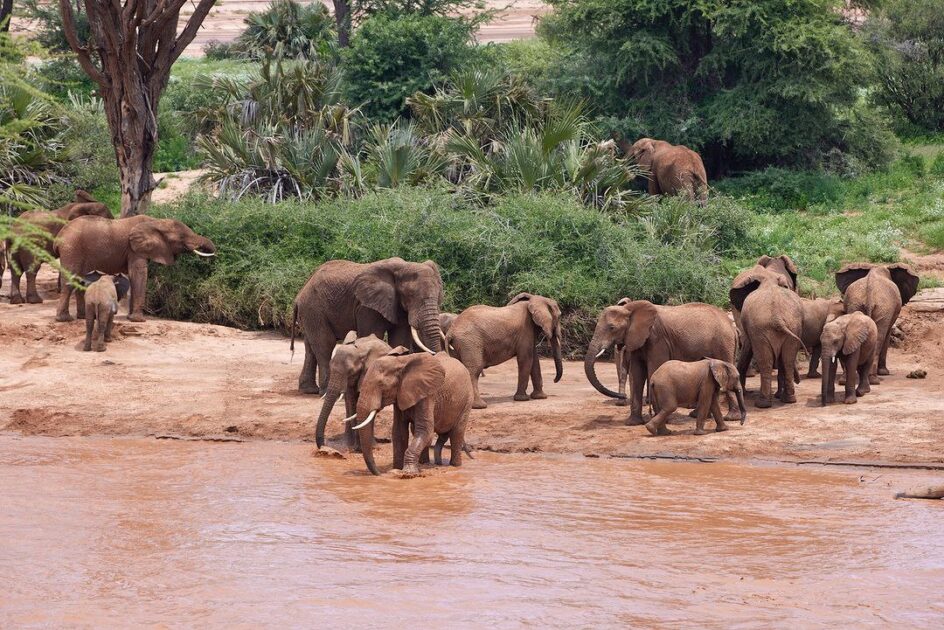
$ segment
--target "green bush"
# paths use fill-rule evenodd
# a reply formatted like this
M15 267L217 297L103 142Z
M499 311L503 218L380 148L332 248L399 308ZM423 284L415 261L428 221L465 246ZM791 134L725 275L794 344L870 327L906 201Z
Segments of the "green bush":
M823 172L801 171L770 167L769 168L722 180L715 183L716 189L726 194L744 198L756 211L778 213L799 210L806 210L817 204L836 204L841 200L844 192L840 178Z
M312 58L329 54L335 45L334 19L321 1L303 5L293 0L275 0L263 11L250 13L245 19L246 28L228 48L227 53L253 59L260 59L268 57L283 58L307 57ZM216 53L222 52L217 48Z
M407 113L404 100L416 92L431 92L434 85L444 81L450 72L472 58L475 52L469 45L473 29L471 24L463 20L431 15L427 16L411 15L396 17L380 14L366 19L352 37L351 46L344 51L344 65L349 99L355 105L359 105L368 117L382 121L389 121Z

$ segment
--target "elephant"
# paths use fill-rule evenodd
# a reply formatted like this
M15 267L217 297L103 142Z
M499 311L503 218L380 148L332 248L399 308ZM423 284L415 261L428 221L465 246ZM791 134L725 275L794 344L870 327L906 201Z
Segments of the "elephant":
M379 411L389 405L394 404L394 419L392 431L393 467L403 471L404 476L418 476L422 454L427 453L434 433L441 436L436 445L436 462L441 464L441 449L444 442L443 436L448 436L451 451L450 466L461 466L462 454L465 449L465 433L474 396L470 376L462 362L443 353L432 355L427 353L409 354L407 348L397 347L390 354L373 361L362 379L356 418L363 421L356 426L366 466L373 475L379 474L373 455L373 421ZM413 427L412 438L409 429L411 423Z
M802 316L802 330L801 339L803 344L809 352L809 365L807 375L808 379L817 378L821 376L817 370L819 363L821 351L821 345L820 340L823 328L828 319L838 317L844 314L844 306L842 300L838 299L817 298L815 299L801 298Z
M625 351L623 345L617 344L614 350L614 362L616 366L618 381L618 392L623 398L617 398L616 403L617 406L628 406L630 402L626 395L626 385L628 377L628 371L624 355ZM630 297L622 297L617 303L618 306L624 306L632 301Z
M803 317L801 299L781 274L761 266L756 266L738 275L729 292L729 298L733 308L740 312L740 326L744 333L737 365L743 386L752 357L756 359L761 381L761 391L754 404L760 408L771 407L771 376L774 368L778 368L778 383L777 396L784 403L796 403L794 386L796 375L796 359L801 344Z
M172 265L179 254L192 252L202 257L216 256L216 247L210 239L197 234L183 223L173 219L157 219L142 215L111 220L93 216L79 217L63 228L54 246L64 269L80 277L94 270L107 274L125 273L130 278L131 288L128 307L129 320L137 322L145 321L143 314L146 293L149 259L164 265ZM69 302L73 289L68 283L63 283L56 317L56 321L71 321ZM77 315L80 319L85 317L84 295L80 292L76 295Z
M782 255L774 257L767 255L759 257L754 267L747 269L737 276L731 286L742 284L745 280L767 271L773 272L779 276L778 281L781 285L796 292L798 272L796 265L790 256ZM732 314L736 325L742 339L746 337L740 321L740 309L732 305ZM754 366L749 363L749 372ZM752 371L744 376L753 375Z
M330 379L324 395L316 427L316 443L319 449L325 445L324 433L327 421L334 406L343 393L347 416L352 417L355 412L360 389L360 383L369 366L377 359L390 353L392 349L389 345L372 334L365 337L357 337L356 331L350 331L341 343L335 347L330 359ZM348 448L356 450L355 435L349 422L345 422L345 437Z
M876 354L871 373L877 376L890 374L887 365L887 356L892 327L897 320L903 305L908 303L917 291L919 276L907 265L899 263L884 265L875 265L867 263L851 263L846 265L835 274L836 283L843 296L846 313L860 311L872 318L878 328L879 349Z
M630 377L631 401L628 425L642 425L642 404L644 384L662 364L670 360L697 361L709 356L723 361L734 362L737 340L736 330L727 314L719 308L707 304L693 303L676 306L657 306L648 301L640 300L605 308L598 320L584 359L585 373L590 383L602 394L615 398L626 397L603 386L596 375L595 362L613 345L622 346L625 363ZM728 418L739 417L735 414L736 402L729 394L728 401Z
M295 333L300 326L304 336L305 358L298 382L298 388L301 393L315 394L324 392L329 382L331 353L336 343L353 329L359 338L372 334L383 340L385 333L391 346L411 346L411 339L419 349L435 353L442 349L442 333L439 318L443 294L443 285L438 265L430 260L421 263L411 262L396 257L365 264L341 260L328 261L318 267L294 300L291 348L294 352Z
M878 346L879 333L875 323L869 316L857 311L830 319L824 326L821 338L822 357L821 394L821 404L824 406L834 401L837 364L841 360L846 375L844 404L854 404L857 399L870 391L870 383L878 380L878 376L871 376L870 372Z
M673 195L684 193L689 200L704 204L707 200L708 192L707 175L700 155L687 147L649 138L641 138L624 151L637 163L649 171L648 182L648 191L650 195Z
M447 345L454 348L458 359L467 367L473 384L474 398L473 409L482 409L488 407L479 392L478 381L483 370L516 357L518 370L517 388L514 401L546 398L537 347L542 333L548 341L553 355L556 370L554 382L559 382L563 373L561 342L560 308L555 300L543 296L521 293L514 297L503 307L480 305L469 307L456 317L447 334ZM530 398L527 392L529 377L533 386Z
M106 342L110 342L114 315L118 313L118 304L130 288L130 281L127 276L120 274L113 276L102 274L96 270L85 276L83 280L87 312L86 323L86 334L83 351L91 351L93 347L93 336L95 340L94 350L98 352L104 351ZM97 331L94 329L97 321Z
M720 410L719 396L733 390L737 398L741 425L746 421L746 412L742 388L738 371L733 363L708 358L691 362L672 360L665 362L652 374L650 382L650 397L654 415L645 427L653 435L671 435L666 426L669 416L680 406L695 409L696 427L694 435L705 435L704 425L709 413L714 417L717 433L728 429Z
M443 334L443 338L445 341L445 336L448 335L449 330L458 315L454 313L442 312L439 317L440 322L440 326Z
M46 252L54 256L54 240L68 223L79 217L90 216L112 219L112 214L108 207L98 202L82 189L75 192L75 200L53 211L28 211L19 216L20 221L30 226L24 229L47 231L49 236L42 245ZM36 287L36 278L42 262L24 249L12 250L12 243L6 243L9 251L11 273L10 304L24 303L24 299L20 292L20 274L26 274L26 303L43 303Z

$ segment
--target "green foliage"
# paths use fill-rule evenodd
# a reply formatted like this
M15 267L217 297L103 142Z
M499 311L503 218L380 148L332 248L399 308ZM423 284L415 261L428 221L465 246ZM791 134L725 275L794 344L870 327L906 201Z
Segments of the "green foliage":
M49 187L49 207L57 207L72 199L76 188L87 190L118 188L118 172L113 148L108 140L110 135L101 99L94 97L82 97L70 95L65 110L67 121L62 137L62 148L57 169L63 178ZM120 205L111 207L120 209Z
M269 57L280 58L293 58L300 57L313 58L330 54L336 41L333 18L321 1L303 5L293 0L275 0L262 12L249 14L245 19L246 28L233 43L225 49L216 48L213 52L217 55L225 54L231 56L261 59Z
M396 17L380 14L366 19L355 32L350 45L344 52L345 76L349 101L360 106L366 116L379 121L390 121L406 113L405 99L417 92L431 92L434 85L443 82L451 71L469 60L475 53L469 45L474 28L469 22L432 15L425 16L411 15Z
M944 131L944 0L888 0L881 11L874 11L867 24L866 38L876 55L879 87L874 94L875 100L912 124L927 130Z
M93 82L81 68L72 53L63 53L52 56L30 70L30 82L38 88L64 102L68 100L69 93L80 94L84 96L89 96L96 90Z
M869 56L844 20L841 0L763 0L752 2L665 0L549 0L556 11L541 22L540 33L566 53L566 61L560 65L561 92L582 94L607 120L608 129L630 139L645 136L664 138L703 151L710 167L741 168L772 164L813 164L834 147L861 157L869 151L848 144L852 141L880 142L882 136L849 135L844 123L869 75Z
M58 2L45 2L41 0L21 0L19 10L34 25L35 33L34 37L43 47L55 52L66 52L71 50L64 33L62 19ZM89 41L90 29L87 17L81 0L70 0L75 18L76 29L80 41Z

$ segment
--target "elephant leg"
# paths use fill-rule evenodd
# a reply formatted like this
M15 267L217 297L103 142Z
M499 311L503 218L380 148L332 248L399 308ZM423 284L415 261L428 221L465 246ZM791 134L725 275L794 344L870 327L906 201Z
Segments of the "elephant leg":
M403 412L395 408L391 439L393 452L393 469L402 470L404 466L404 458L410 439L408 422L403 416Z
M858 368L858 356L859 352L856 351L843 357L843 361L845 368L846 378L844 404L856 404L856 391Z
M879 340L881 344L880 351L876 353L876 368L873 372L878 376L883 376L891 374L887 367L887 355L891 337L891 332L893 321L889 321L884 328L884 334L880 331Z
M361 452L360 446L359 433L353 430L353 423L344 423L345 444L353 452ZM345 406L346 417L350 417L356 413L356 409L358 394L355 388L349 386L346 391L344 400Z
M858 382L856 390L856 395L860 397L863 396L871 391L869 376L871 361L858 365L857 370Z
M768 408L772 405L771 388L772 373L774 366L774 357L768 343L764 347L755 348L755 357L757 362L760 379L760 391L755 401L755 405L759 408Z
M86 315L85 300L85 295L84 291L75 291L76 303L76 319L85 319Z
M626 395L626 386L628 374L628 370L625 361L625 349L616 348L615 353L615 361L619 383L618 392L625 397L616 400L616 406L628 406L630 402Z
M462 455L465 450L465 445L464 434L466 421L464 419L460 424L451 431L449 435L451 452L450 455L450 466L459 467L462 465Z
M451 436L447 433L438 436L436 442L434 446L434 461L437 466L442 466L442 449L446 442Z
M662 436L667 435L671 435L672 433L666 426L668 419L675 410L670 404L669 406L658 411L645 426L651 435L658 435Z
M43 301L37 290L36 281L38 270L38 264L34 267L26 270L26 302L34 304L42 303Z
M56 321L63 322L73 321L73 319L69 312L69 306L72 293L74 289L70 283L65 283L59 297L57 309Z
M728 427L721 413L720 404L717 395L713 397L711 405L711 413L715 421L716 426L715 431L720 432L727 431Z
M530 396L533 399L546 399L547 395L543 390L543 376L541 371L538 351L536 345L532 350L531 370L530 374L533 390Z
M105 328L105 334L104 339L107 343L112 341L112 337L114 318L114 313L108 308L107 319L107 324Z
M777 368L777 388L774 394L774 398L781 400L783 395L784 389L784 377L785 371L783 367L782 356L778 363Z
M737 361L737 366L742 387L746 390L746 380L748 373L753 361L753 351L748 337L745 333L742 337L742 344Z
M807 379L820 378L821 376L817 369L821 358L821 345L816 344L811 350L810 359L808 370L806 377Z
M738 405L736 394L731 391L726 392L727 406L727 413L724 417L725 420L740 421L741 416L739 404Z
M310 342L307 333L304 340L305 355L304 362L298 380L298 391L305 394L319 394L320 390L316 383L316 376L315 372L316 364L315 353Z
M472 409L485 409L489 405L480 397L479 383L479 379L483 371L484 366L480 358L477 356L468 358L469 362L466 366L469 372L473 389L473 397ZM465 361L466 354L461 352Z
M129 262L128 269L131 286L128 302L129 321L138 322L146 321L143 315L143 310L146 299L146 291L148 275L147 260L143 258L137 258Z
M95 352L103 352L106 350L105 337L105 332L107 324L107 318L111 315L110 310L106 305L100 305L90 310L92 311L87 316L95 317L97 326L95 338Z
M431 428L432 423L431 410L427 411L423 410L426 412L421 415L430 415L429 419L414 417L414 434L410 439L406 450L404 454L403 469L404 473L411 475L419 475L420 454L425 450L428 457L428 450L433 434Z
M514 401L526 401L530 399L527 393L527 389L528 381L531 375L532 365L533 359L525 353L519 352L516 358L517 360L518 373L517 390L514 396Z
M83 347L83 351L92 351L92 340L94 335L94 331L95 321L94 317L87 317L86 320L86 334L85 341Z
M626 424L629 426L637 426L645 424L642 416L643 396L643 392L646 382L646 368L642 361L638 360L632 360L630 367L630 379L631 397L630 414Z
M311 344L313 351L315 365L312 368L312 376L317 388L321 392L326 392L328 387L328 383L330 376L330 364L331 356L334 351L337 340L331 330L326 328L317 330Z
M11 256L10 275L11 275L10 292L10 304L19 304L24 303L24 299L21 294L20 289L20 280L23 269L20 256L14 257Z

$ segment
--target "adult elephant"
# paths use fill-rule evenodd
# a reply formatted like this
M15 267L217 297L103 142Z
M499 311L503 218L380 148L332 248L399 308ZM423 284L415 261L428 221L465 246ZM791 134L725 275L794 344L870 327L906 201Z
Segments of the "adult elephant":
M676 195L683 192L691 201L706 202L708 193L707 176L700 154L682 145L673 145L665 141L648 138L641 138L632 145L627 152L632 159L649 171L648 188L649 195Z
M757 277L769 272L776 275L778 284L795 292L797 291L798 268L790 256L786 255L772 256L764 255L759 258L754 266L741 272L732 283L732 289L736 286L742 286ZM732 303L732 316L742 339L746 339L746 335L741 324L741 315L740 308ZM750 354L750 348L747 348L749 374L742 373L742 378L753 374L753 358Z
M77 218L84 216L94 216L111 219L112 214L108 207L97 201L88 193L82 190L76 190L74 201L52 211L29 211L20 215L19 219L25 225L18 229L14 226L14 231L25 235L24 230L30 230L30 234L37 230L45 231L49 234L42 244L47 253L54 256L54 240L68 223ZM10 304L43 302L36 288L36 277L42 262L25 249L13 250L9 241L6 246L9 252L11 273ZM26 274L26 294L25 301L20 291L20 279L22 274Z
M870 374L875 375L888 375L887 356L892 327L897 320L903 305L908 303L917 291L919 276L907 265L899 263L886 265L877 265L866 263L852 263L845 266L835 274L836 284L842 293L846 313L861 312L869 316L877 325L879 349L874 360Z
M517 389L514 397L515 401L546 398L537 347L542 333L550 346L555 365L555 383L561 379L563 371L561 344L560 308L555 300L543 296L521 293L514 297L503 307L480 305L470 307L457 316L449 328L446 345L454 347L458 358L467 368L472 380L475 400L472 408L479 409L488 407L479 394L478 380L483 370L516 357L518 369ZM527 389L529 378L533 386L532 393L528 396Z
M691 361L712 358L734 363L737 333L726 313L717 307L701 303L693 303L677 306L657 306L643 299L605 308L600 316L584 360L585 372L589 381L600 393L615 398L625 398L625 395L612 391L601 384L595 370L595 361L614 345L622 348L630 379L631 399L629 425L643 425L642 404L644 384L661 365L670 360ZM728 418L740 418L737 402L732 395L728 398Z
M126 273L132 282L128 308L130 321L144 322L143 310L145 303L149 259L164 265L172 265L180 254L192 252L200 256L209 257L216 255L216 247L210 239L197 234L182 222L172 219L158 219L141 215L127 218L110 220L92 216L81 217L72 221L60 232L55 248L63 268L80 277L92 271L110 274ZM63 283L56 317L56 321L70 321L69 302L73 290L70 284ZM78 318L84 318L84 297L81 291L76 296Z
M744 333L738 363L743 385L752 356L756 361L761 380L761 392L755 403L758 408L766 408L772 405L771 386L772 371L776 367L778 371L778 396L783 403L796 403L794 387L796 376L796 358L801 344L803 315L800 297L789 285L782 275L762 267L756 267L739 274L728 293L733 308L740 312L740 326Z
M351 331L335 349L330 360L330 377L322 404L316 427L316 443L319 448L323 447L325 442L324 435L327 421L334 406L343 393L346 409L346 416L351 417L356 411L361 379L374 360L390 353L392 349L388 344L373 335L358 338L355 331ZM345 422L345 437L348 448L356 449L355 436L350 423Z
M337 342L353 329L359 338L372 334L382 339L387 335L390 346L411 346L411 338L420 349L435 353L441 351L442 335L439 318L443 294L443 286L438 266L433 261L409 262L397 257L366 264L342 260L327 261L318 268L297 295L294 304L292 348L296 328L300 326L304 336L305 360L299 377L298 390L304 393L316 394L325 391L329 379L331 354Z

